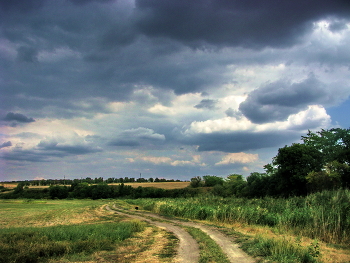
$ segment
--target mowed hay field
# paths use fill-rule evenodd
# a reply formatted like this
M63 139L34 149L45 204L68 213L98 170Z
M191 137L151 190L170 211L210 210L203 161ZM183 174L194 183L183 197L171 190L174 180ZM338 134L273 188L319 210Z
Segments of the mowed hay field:
M190 185L190 182L148 182L140 183L134 182L136 183L124 183L125 185L129 185L135 188L140 187L150 187L166 189L179 189L184 188ZM16 187L18 183L0 183L0 185L4 186L6 188L11 189ZM30 186L28 187L33 189L38 188L47 188L50 186ZM111 185L118 185L121 183L111 183L113 184L108 184Z
M145 183L125 183L125 185L129 185L135 188L140 187L138 186L145 187L152 187L166 189L179 189L184 188L190 185L190 182L151 182L147 182Z

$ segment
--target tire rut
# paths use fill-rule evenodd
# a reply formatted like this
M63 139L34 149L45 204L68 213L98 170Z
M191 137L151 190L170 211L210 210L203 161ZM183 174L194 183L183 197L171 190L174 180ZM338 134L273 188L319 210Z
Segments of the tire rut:
M158 221L154 221L145 217L121 212L121 211L112 209L107 205L106 208L109 211L116 213L120 215L126 216L150 223L151 224L164 229L168 231L173 233L179 240L179 246L176 258L175 257L175 262L182 263L194 263L199 261L199 246L195 239L186 231L182 228L169 223L160 222ZM114 206L115 209L117 208Z
M156 218L154 219L164 220L180 225L198 228L210 236L210 238L214 240L221 248L226 255L230 262L239 263L253 263L257 261L248 255L242 250L240 249L238 244L234 243L231 239L219 231L214 228L198 223L189 222L185 222L173 219L169 219L156 214L145 212L141 212L140 211L136 212L146 216ZM115 205L113 206L117 209ZM195 262L197 261L192 261Z

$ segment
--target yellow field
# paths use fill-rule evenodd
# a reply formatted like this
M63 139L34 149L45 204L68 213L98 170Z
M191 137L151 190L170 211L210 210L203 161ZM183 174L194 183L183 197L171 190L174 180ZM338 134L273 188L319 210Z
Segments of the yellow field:
M154 183L148 182L144 182L146 183L125 183L125 185L129 185L135 188L140 187L138 186L145 187L152 187L166 189L179 189L184 188L190 185L190 182L152 182ZM110 184L113 185L119 185L117 184Z
M136 183L125 183L125 185L129 185L135 188L140 187L138 186L145 187L152 187L166 189L179 189L184 188L190 185L190 182L155 182L151 183L151 182L140 183L134 182ZM17 183L0 183L0 185L1 185L9 189L14 188L17 186ZM28 187L33 189L38 188L47 188L50 186L30 186ZM111 185L119 185L119 183L111 183L113 184L108 184Z
M15 183L0 183L0 185L5 187L6 188L14 188L18 185Z

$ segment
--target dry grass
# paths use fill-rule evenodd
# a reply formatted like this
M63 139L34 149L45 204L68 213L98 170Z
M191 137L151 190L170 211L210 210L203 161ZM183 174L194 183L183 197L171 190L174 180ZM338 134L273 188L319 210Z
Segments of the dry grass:
M82 200L48 200L42 201L38 200L27 203L19 199L17 200L0 200L0 228L23 227L36 227L43 226L66 225L84 223L84 222L89 223L99 221L103 218L108 215L107 211L101 211L102 201Z
M135 188L140 187L138 186L145 187L152 187L166 189L179 189L184 188L190 185L190 182L152 182L154 183L148 182L144 182L146 183L125 183L125 185L129 185ZM117 185L119 184L115 184L113 185Z
M113 260L109 262L130 263L161 263L172 262L172 257L163 257L161 256L163 252L169 244L168 233L165 231L158 228L152 227L148 227L144 232L136 234L135 237L130 238L126 244L118 248L116 252L115 256L111 255L106 256L105 259Z
M16 187L17 185L17 183L0 183L0 185L6 187L4 188L12 189Z

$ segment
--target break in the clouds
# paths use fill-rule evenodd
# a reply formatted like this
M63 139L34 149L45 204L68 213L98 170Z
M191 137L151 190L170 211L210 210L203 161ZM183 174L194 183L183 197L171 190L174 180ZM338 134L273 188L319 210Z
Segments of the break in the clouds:
M254 171L262 171L262 167L276 154L279 147L298 141L307 131L337 126L347 128L350 124L343 116L348 108L350 91L349 81L350 3L344 0L278 1L244 1L200 0L196 1L128 0L44 0L10 1L0 0L0 166L0 180L43 178L101 176L107 177L126 176L132 177L141 173L146 177L158 177L188 179L194 176L209 174L224 176L233 173L249 174Z

